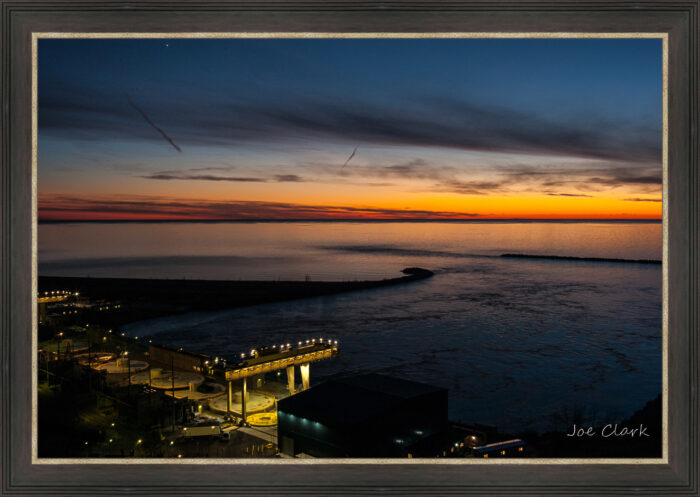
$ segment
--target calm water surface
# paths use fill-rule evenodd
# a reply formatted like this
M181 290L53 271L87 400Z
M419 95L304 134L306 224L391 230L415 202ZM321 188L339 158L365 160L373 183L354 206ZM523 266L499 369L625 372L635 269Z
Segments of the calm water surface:
M434 278L401 286L298 301L165 318L129 325L124 332L214 355L235 357L251 348L318 337L339 339L342 356L311 367L312 382L334 374L375 371L448 387L451 419L495 425L503 429L568 429L566 413L584 408L588 415L607 422L626 418L661 391L661 266L628 263L503 259L497 256L505 252L605 258L661 259L661 224L649 223L282 223L47 224L39 226L39 272L43 275L161 278L324 280L360 280L398 276L405 266L418 266L434 270Z

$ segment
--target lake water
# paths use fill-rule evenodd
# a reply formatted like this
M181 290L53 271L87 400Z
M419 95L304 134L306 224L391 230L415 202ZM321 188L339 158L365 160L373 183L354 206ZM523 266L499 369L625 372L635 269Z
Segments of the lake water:
M375 371L449 388L450 419L495 425L502 429L568 430L567 413L583 409L590 416L609 423L627 417L661 392L662 265L602 262L507 259L497 256L508 253L635 259L661 259L662 235L661 223L586 222L582 223L525 222L521 223L431 222L419 223L309 222L301 223L105 223L43 224L39 226L39 274L69 276L267 280L363 280L398 276L404 267L417 266L433 270L435 277L415 283L360 292L222 311L190 314L131 324L121 331L217 356L236 357L252 348L320 337L339 340L341 356L311 366L312 383L332 375Z

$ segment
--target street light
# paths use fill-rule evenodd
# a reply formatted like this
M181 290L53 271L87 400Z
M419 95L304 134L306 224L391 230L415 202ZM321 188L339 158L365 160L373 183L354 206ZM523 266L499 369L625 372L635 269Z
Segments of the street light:
M59 332L58 335L57 356L58 360L60 360L61 352L60 348L61 346L61 341L63 334L63 332Z

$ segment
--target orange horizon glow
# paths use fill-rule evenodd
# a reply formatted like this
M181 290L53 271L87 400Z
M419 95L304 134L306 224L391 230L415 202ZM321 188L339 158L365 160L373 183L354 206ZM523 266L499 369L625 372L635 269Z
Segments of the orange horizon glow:
M448 195L413 199L402 198L385 202L342 204L290 202L203 200L182 198L166 199L157 197L111 198L74 197L62 200L53 200L51 195L40 195L38 221L183 221L326 220L474 220L521 219L528 220L576 220L597 219L662 220L662 203L656 198L629 200L617 198L602 198L554 197L543 195L508 197L490 196L486 197L472 196L466 198Z

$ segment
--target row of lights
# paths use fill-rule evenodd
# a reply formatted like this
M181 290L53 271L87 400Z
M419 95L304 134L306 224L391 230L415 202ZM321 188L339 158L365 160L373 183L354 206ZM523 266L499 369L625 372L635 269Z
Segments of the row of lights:
M218 365L220 361L220 359L219 357L215 357L213 363L214 361L214 365ZM209 359L204 361L205 366L208 366L210 363ZM221 359L221 363L222 362L225 364L226 361L223 359ZM150 343L150 340L149 341Z
M79 294L78 292L74 292L64 291L58 290L60 291L45 291L44 294L45 296L52 295L69 295L78 296Z
M122 332L121 335L122 337L126 337L126 333L124 332ZM138 340L139 338L138 336L134 336L133 338L134 340ZM148 343L152 343L152 339L150 339L149 338ZM107 331L111 334L112 332L112 330ZM178 349L181 350L183 349Z
M99 307L99 311L108 310L110 309L110 306L107 306L103 307ZM119 304L113 306L114 309L118 309L122 306Z
M316 345L316 338L312 339L308 339L304 341L298 341L297 346L301 347L305 345ZM283 344L279 346L279 352L291 350L291 343ZM325 343L329 345L338 346L338 340L332 341L334 340L327 339ZM250 357L254 357L256 353L256 349L252 349L250 352ZM319 337L319 343L324 344L324 339ZM245 358L246 354L241 352L241 358ZM276 344L272 346L272 349L278 349Z

